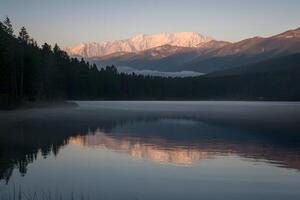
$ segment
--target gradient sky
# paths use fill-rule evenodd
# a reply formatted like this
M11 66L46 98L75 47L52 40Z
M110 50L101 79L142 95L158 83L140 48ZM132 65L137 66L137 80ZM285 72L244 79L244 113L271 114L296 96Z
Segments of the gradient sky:
M30 35L36 39L40 44L45 41L51 44L57 43L63 47L74 45L80 42L84 42L119 39L125 39L133 35L144 33L149 34L165 32L195 31L205 35L211 36L219 40L223 40L236 41L257 35L262 36L268 36L282 32L286 30L296 28L300 26L300 0L197 0L0 0L0 16L2 19L8 14L17 30L23 25L26 26Z

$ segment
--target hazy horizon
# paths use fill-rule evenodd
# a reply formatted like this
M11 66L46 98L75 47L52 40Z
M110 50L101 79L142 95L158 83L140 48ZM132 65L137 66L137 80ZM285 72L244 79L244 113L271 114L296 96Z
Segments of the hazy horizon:
M165 1L161 2L155 1L120 1L116 0L110 1L97 1L93 0L84 2L75 0L53 1L43 2L35 0L31 0L20 2L13 0L0 0L1 5L0 10L0 17L3 18L7 15L11 18L16 32L24 25L28 30L29 34L40 43L47 42L51 44L57 43L63 47L72 46L82 42L125 39L137 34L155 34L163 32L197 32L206 36L212 37L218 40L224 40L234 42L251 37L258 36L266 37L291 29L299 27L300 12L298 12L300 6L300 2L295 0L283 1L275 0L267 0L262 2L257 0L249 2L243 1L198 1L192 0L184 1Z

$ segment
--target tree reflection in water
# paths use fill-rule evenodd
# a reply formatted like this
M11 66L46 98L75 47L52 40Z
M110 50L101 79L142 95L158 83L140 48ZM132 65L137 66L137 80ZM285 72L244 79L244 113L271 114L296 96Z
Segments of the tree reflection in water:
M260 117L261 113L248 117L221 115L227 117L220 117L219 113L187 112L145 112L139 111L95 109L62 109L18 111L6 113L0 113L0 179L8 182L15 167L24 176L27 171L27 165L35 160L40 152L45 157L50 154L58 155L61 148L69 143L97 148L104 148L129 154L135 158L180 164L190 164L203 159L211 159L219 155L235 155L247 158L261 159L275 163L279 166L300 170L300 151L299 124L292 120L278 122L275 118L269 118L265 121Z

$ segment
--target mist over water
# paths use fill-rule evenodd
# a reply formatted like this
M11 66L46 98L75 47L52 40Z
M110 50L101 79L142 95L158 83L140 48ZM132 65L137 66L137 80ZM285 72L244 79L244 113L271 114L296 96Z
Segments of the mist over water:
M300 104L289 102L240 102L154 101L150 102L144 101L77 101L78 107L74 108L30 109L5 112L0 112L0 172L1 186L0 195L6 195L13 191L14 185L20 185L25 192L36 191L40 195L45 188L53 194L60 194L68 200L72 193L77 200L82 196L94 199L171 199L185 199L188 193L188 199L266 199L298 199L300 195L299 189L300 179Z

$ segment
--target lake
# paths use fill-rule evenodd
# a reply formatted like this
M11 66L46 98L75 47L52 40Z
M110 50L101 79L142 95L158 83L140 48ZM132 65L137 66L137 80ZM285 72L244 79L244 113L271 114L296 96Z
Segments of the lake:
M0 111L0 199L82 199L122 199L126 200L133 199L207 199L265 199L300 199L300 102L268 102L174 101L77 101L77 108L27 109L15 111Z

